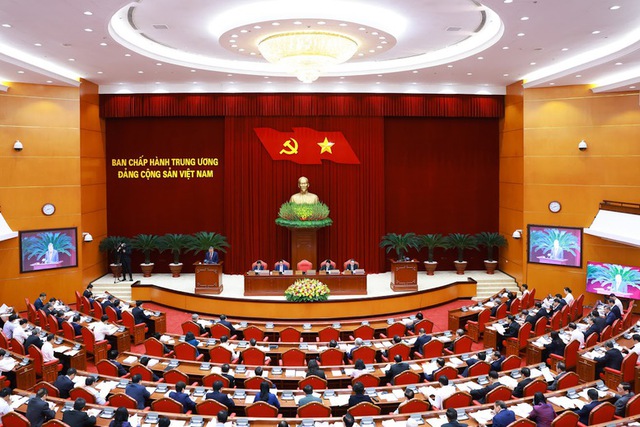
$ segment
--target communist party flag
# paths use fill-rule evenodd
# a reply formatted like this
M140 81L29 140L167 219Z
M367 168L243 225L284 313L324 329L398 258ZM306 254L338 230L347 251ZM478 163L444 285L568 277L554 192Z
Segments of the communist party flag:
M323 159L338 163L347 164L359 164L361 163L341 131L324 132L304 127L295 127L292 132L281 132L271 128L253 128L259 139L273 160L288 160L300 164L321 164Z

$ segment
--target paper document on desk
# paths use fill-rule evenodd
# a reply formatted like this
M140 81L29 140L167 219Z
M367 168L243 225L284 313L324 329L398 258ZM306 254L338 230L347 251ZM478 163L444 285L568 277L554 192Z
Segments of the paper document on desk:
M84 386L87 377L85 376L78 375L76 374L72 381L76 387L79 386Z
M411 363L410 365L410 369L416 371L420 371L421 369L420 365L419 365L416 363Z
M337 395L329 397L330 404L332 407L335 406L344 406L348 404L349 399L350 395L346 394L337 394Z
M505 331L505 330L504 326L498 323L495 323L493 326L493 327L500 335L504 335Z
M155 393L156 389L156 387L150 387L148 386L144 388L151 394Z
M436 389L432 386L423 386L418 388L419 392L422 393L425 398L429 398L431 396L436 394Z
M72 347L64 345L60 345L53 348L54 352L63 353L68 350L72 348Z
M500 377L498 381L502 384L506 386L511 389L515 389L517 385L518 381L510 376L505 375Z
M12 409L16 409L27 402L29 398L29 396L24 396L12 395L11 398L11 405L10 405Z
M286 369L285 372L285 377L290 378L295 377L296 375L296 370L294 369Z
M463 362L460 358L456 357L452 357L449 359L449 363L451 363L455 365L454 367L457 366L459 366L463 364Z
M392 419L387 419L389 420L383 420L382 423L382 427L399 427L399 425L396 421Z
M482 388L483 387L473 381L467 381L469 382L464 382L455 384L456 387L461 391L469 392L469 391Z
M392 345L391 341L385 341L387 340L383 341L382 342L383 346L387 348L391 347Z
M332 369L331 372L332 376L337 377L342 375L342 372L338 369Z
M395 396L397 399L401 399L404 397L404 393L402 388L396 388L392 390L392 392Z
M533 344L539 347L543 347L547 344L550 343L550 340L547 340L547 338L543 336L543 337L538 338L537 340L533 342Z
M438 370L438 366L435 362L431 361L432 362L424 363L422 366L424 374L429 375L431 375L437 368Z
M170 423L170 427L184 427L186 424L186 420L179 420L171 419Z
M390 392L378 392L377 395L380 400L387 402L394 402L398 400L394 393Z
M578 394L580 397L588 401L590 401L590 399L587 392L589 391L586 388L581 391ZM598 392L599 398L603 398L607 396L608 395L608 391L595 390Z
M513 410L516 415L520 417L525 418L530 414L533 409L533 408L530 404L526 403L521 403L513 406L511 406L507 409Z
M574 402L578 402L580 400L576 399L571 399L566 396L555 396L553 397L549 397L548 400L552 403L565 409L571 409L575 407Z
M434 417L425 419L425 422L429 424L430 426L435 427L440 427L446 423L448 422L446 416L442 415L438 417Z
M245 405L251 404L254 403L256 395L247 395L245 398Z
M137 357L132 355L127 357L122 361L126 364L131 364L135 363L138 359Z
M118 327L114 325L108 325L108 332L106 332L110 335L111 335L115 334L118 330Z
M214 323L212 321L208 320L199 319L195 322L204 327L210 326ZM236 326L239 327L239 325Z
M537 368L531 368L530 371L530 378L536 378L542 376L542 371Z
M382 342L377 341L379 342L373 342L374 347L378 349L382 349L384 347L382 343Z
M72 357L79 353L80 350L77 350L71 349L67 351L64 354L68 356Z
M541 372L545 380L545 381L550 382L554 381L554 378L550 371L548 367L546 367L542 369Z
M478 423L487 425L486 424L492 420L494 415L492 410L490 409L484 409L486 410L482 410L475 412L473 412L469 413L469 416L476 420Z

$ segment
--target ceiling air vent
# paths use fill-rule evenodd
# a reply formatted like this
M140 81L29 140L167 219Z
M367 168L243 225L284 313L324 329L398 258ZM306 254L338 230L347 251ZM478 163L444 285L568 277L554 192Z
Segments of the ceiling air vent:
M463 28L455 26L451 26L446 28L446 31L451 32L456 32L461 30Z
M154 29L159 30L167 30L170 28L165 24L154 24L153 27Z

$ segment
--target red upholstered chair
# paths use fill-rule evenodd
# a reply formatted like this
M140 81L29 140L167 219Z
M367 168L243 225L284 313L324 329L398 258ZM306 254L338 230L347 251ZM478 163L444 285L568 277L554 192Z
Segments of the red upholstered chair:
M524 397L531 397L537 392L545 393L547 390L547 384L544 380L536 379L531 382L524 387L523 394Z
M475 363L470 367L469 368L469 377L473 377L483 375L488 375L491 369L491 365L488 363L484 361L479 361Z
M269 270L269 268L268 263L260 259L258 260L257 260L251 264L251 270L254 270L258 264L258 261L262 266L264 271L265 270Z
M223 364L226 363L237 363L239 359L233 357L233 353L228 349L219 345L210 349L209 352L211 362Z
M536 427L537 425L535 422L526 418L521 418L509 424L507 427Z
M29 322L35 324L39 323L38 322L38 318L36 310L34 305L28 302L28 298L25 298L27 310L27 314Z
M314 390L322 390L327 389L327 380L314 375L312 375L303 379L298 382L298 389L302 390L306 385L311 385Z
M305 272L312 269L313 267L312 263L310 261L306 260L301 260L296 266L296 268L297 270Z
M82 339L82 335L75 335L75 331L72 325L68 322L63 322L62 326L62 330L64 338L74 341L78 341Z
M611 339L612 333L612 329L611 325L607 325L602 331L600 335L600 342L605 342Z
M440 357L443 353L444 345L442 341L435 339L433 339L428 342L424 344L422 348L422 352L414 352L414 359L419 359Z
M241 352L241 356L244 364L249 365L255 366L264 365L266 360L266 356L263 351L256 347L250 347Z
M370 373L365 373L356 378L352 378L351 382L353 387L355 383L359 382L361 383L366 387L377 387L379 384L380 378Z
M621 319L616 319L611 326L612 326L612 335L616 335L619 333L620 333L622 327L622 323Z
M570 411L566 411L561 414L557 416L551 423L551 427L577 427L579 419L579 415L574 412Z
M244 340L251 341L249 340L254 339L259 342L263 341L267 342L269 338L265 336L265 331L254 325L248 325L243 331L243 336Z
M106 313L108 317L110 322L115 323L122 323L122 319L118 319L118 315L117 312L114 307L108 306L107 305L105 312Z
M291 348L282 353L281 358L279 361L280 366L306 366L306 353L301 350L297 348Z
M214 373L213 373L206 375L202 380L203 386L208 387L212 387L215 381L221 381L223 385L224 388L229 388L230 382L228 378L220 374Z
M103 314L104 314L103 309L100 303L99 302L94 300L93 303L92 308L93 306L94 317L98 318L98 319L102 318Z
M507 314L511 314L516 315L520 313L521 306L522 302L521 298L516 298L516 300L515 298L511 304L510 309L511 310L508 310Z
M394 359L396 355L400 355L403 360L410 360L410 353L412 348L402 342L398 343L393 345L394 346L389 347L387 357L383 354L381 357L384 362L387 362Z
M0 347L6 349L10 349L11 347L9 341L9 340L6 336L1 330L0 333Z
M162 357L174 357L174 352L172 351L168 353L164 353L164 345L160 341L155 338L149 338L144 342L145 350L145 354L149 356Z
M46 313L42 310L37 310L38 322L38 323L42 328L47 330L49 329L48 320Z
M180 381L186 382L184 383L189 385L189 379L188 375L176 369L172 369L163 373L163 377L166 383L171 384L176 384Z
M558 362L563 361L568 371L576 367L577 363L578 352L580 343L575 340L568 344L565 348L563 357L552 353L547 361L550 367L555 370Z
M331 340L340 341L340 331L332 326L329 326L322 329L318 332L318 337L316 337L316 342L330 342Z
M198 415L205 415L216 416L219 411L224 411L228 413L228 407L225 405L217 401L211 399L207 399L196 404L196 411Z
M536 322L532 332L531 333L531 337L535 337L544 335L546 331L547 320L544 316L539 318Z
M86 296L81 296L82 304L82 313L92 316L94 315L93 309L91 304L89 298L85 297Z
M557 312L552 315L550 321L549 319L549 324L548 328L550 331L559 330L561 325L561 312Z
M14 338L11 338L10 341L11 351L20 355L26 355L26 353L23 344Z
M51 314L47 315L48 331L55 334L59 332L60 328L57 320L56 317Z
M118 377L118 367L113 363L107 359L103 359L96 363L96 368L99 374L102 375L110 376L114 377ZM124 377L129 377L130 375L129 373Z
M145 323L136 324L133 316L130 312L126 310L122 312L122 324L128 329L131 336L135 345L143 343L145 339L145 334L148 328Z
M580 381L579 375L577 373L573 372L568 372L558 381L558 385L557 389L560 390L566 389L572 387L574 387L578 385Z
M585 348L591 347L596 345L598 341L598 335L596 332L592 332L585 340Z
M374 335L375 331L374 328L369 325L361 325L354 330L354 335L350 336L350 340L355 340L356 338L360 338L364 340L370 340L374 339Z
M267 382L271 388L274 384L267 378L254 376L254 377L245 380L244 383L244 388L246 389L255 390L259 390L262 382Z
M463 335L455 340L453 344L453 350L444 349L444 354L459 354L468 353L471 351L471 347L474 341L467 335Z
M216 323L210 327L210 336L214 338L219 339L223 336L227 336L229 339L233 340L237 339L237 335L231 335L228 327L220 323ZM209 333L201 335L206 337Z
M30 427L31 425L29 421L25 416L13 411L4 415L1 420L3 427Z
M449 380L457 378L458 374L458 371L454 368L446 365L441 368L433 372L434 381L438 381L441 376L446 376Z
M154 381L153 376L153 371L146 366L140 364L136 364L129 369L129 376L133 376L137 374L141 375L142 380L152 382ZM163 377L157 382L164 382Z
M488 392L485 398L485 403L493 403L498 400L506 401L511 399L512 392L507 386L501 385ZM480 404L478 401L476 404Z
M360 402L347 410L348 413L355 417L370 416L374 416L379 415L381 411L380 407L369 402Z
M77 398L81 398L85 399L87 403L94 404L95 404L95 398L93 395L83 388L82 388L77 387L70 390L69 395L71 400L76 400Z
M175 400L169 397L164 397L151 402L151 410L161 412L181 414L183 413L183 405ZM191 411L186 412L191 414Z
M606 423L611 421L614 419L615 411L615 406L608 402L603 402L593 409L589 415L589 421L588 425L593 425ZM578 425L582 425L579 422Z
M319 270L320 269L322 271L326 264L326 260L321 262ZM330 264L333 270L337 269L336 268L336 263L334 261L330 261Z
M69 425L65 423L60 420L53 418L55 419L51 419L42 424L43 427L70 427Z
M38 390L42 388L44 388L47 390L48 396L53 397L59 397L59 389L50 383L45 381L39 381L33 388L33 390Z
M506 355L519 355L520 351L526 347L528 340L530 336L531 327L532 327L530 323L524 323L520 328L518 333L518 337L510 337L503 341L503 344L506 349Z
M350 263L350 259L343 263L343 270L347 270L347 267ZM354 259L354 264L357 266L359 266L359 262L358 261Z
M426 333L430 333L433 331L434 323L428 319L423 319L414 325L414 332L419 332L421 328L422 330L423 328Z
M204 336L209 336L208 331L203 334L200 333L200 326L195 321L189 320L182 323L181 326L184 335L188 332L192 332L195 337ZM222 334L214 338L220 338L220 336L225 335L230 338L230 333L228 328L223 325L219 325L226 328L226 334Z
M351 363L353 364L357 359L362 359L365 364L375 363L376 352L377 351L370 347L361 346L353 350L352 355Z
M401 337L406 335L406 327L403 323L399 322L395 322L387 327L385 333L380 333L380 338L392 338L397 335Z
M274 264L273 270L277 270L277 269L280 263L284 265L286 270L289 270L290 268L290 263L286 261L282 260L283 261L276 261Z
M279 342L302 342L302 337L301 332L293 327L289 326L281 330L279 334Z
M509 356L502 362L501 369L503 371L511 370L519 368L521 365L521 358L517 356L513 355L512 355L510 356Z
M507 308L506 303L501 303L498 307L496 311L496 317L490 316L489 321L493 321L499 319L505 318L507 314Z
M625 416L627 417L634 416L640 414L640 394L634 396L627 402L625 412Z
M58 375L58 372L62 370L62 364L58 363L58 359L53 360L45 363L41 352L35 345L31 345L28 350L30 359L33 359L36 375L44 381L54 383Z
M188 343L184 342L179 342L181 343L176 344L174 348L175 354L177 359L196 361L200 361L204 359L204 354L200 354L196 355L198 351L196 347Z
M569 308L566 304L562 309L560 313L561 313L561 325L562 327L566 327L568 325L569 321Z
M297 418L320 418L331 417L331 408L326 406L319 402L310 402L301 406L297 410Z
M112 407L124 407L133 410L137 410L137 401L133 398L129 396L124 393L116 393L111 396L107 404Z
M420 383L420 375L412 371L408 370L409 371L404 371L398 374L394 377L392 381L393 385L402 385L415 384Z
M466 392L458 391L450 396L443 400L442 405L442 409L466 407L471 405L473 400L470 394Z
M80 292L76 290L74 292L76 304L76 311L83 311L81 310L82 304L82 298Z
M468 320L465 325L465 328L474 342L478 342L482 336L485 330L485 324L489 321L490 315L490 309L486 308L479 312L478 321Z
M578 309L577 302L575 299L569 306L569 319L572 321L577 318L579 317L577 313L578 313Z
M583 317L584 307L584 294L581 294L575 301L577 307L576 310L576 315L577 317L573 319L576 320L582 317Z
M272 405L262 401L258 401L251 404L245 408L245 413L247 417L253 417L274 418L276 417L280 418L282 416L278 412L278 408Z
M344 364L344 359L345 355L344 352L336 348L329 348L319 353L320 364L324 366L335 366Z
M431 410L431 404L427 401L419 399L414 398L405 402L398 406L398 413L403 414L411 413L426 412Z
M630 353L623 357L620 371L606 367L601 375L605 382L605 383L610 389L615 390L620 382L628 382L633 385L635 378L635 368L638 358L638 353Z

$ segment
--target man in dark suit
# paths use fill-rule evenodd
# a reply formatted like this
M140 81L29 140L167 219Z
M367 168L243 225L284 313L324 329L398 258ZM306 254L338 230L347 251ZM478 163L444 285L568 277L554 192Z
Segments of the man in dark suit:
M492 427L505 427L515 421L515 414L512 410L508 410L506 405L504 401L499 400L494 403L494 410L495 414L492 420Z
M598 334L599 334L603 331L606 326L606 322L604 318L601 317L597 309L592 312L594 324L597 326L598 330Z
M520 381L518 383L516 387L512 393L513 397L520 398L524 397L524 387L533 381L530 377L530 369L526 367L523 367L520 372L524 378Z
M491 356L491 367L490 369L494 371L499 372L502 370L502 364L506 357L498 352L494 351Z
M260 271L264 270L264 266L261 261L262 260L257 260L255 264L252 269L254 271Z
M422 347L423 349L424 344L428 343L432 338L430 335L426 334L426 333L423 327L419 331L419 336L417 337L413 347L413 352L422 352Z
M92 293L93 285L91 284L89 284L83 292L83 296L87 298L92 305L94 300L93 297L93 291Z
M222 314L221 313L218 323L219 323L225 326L229 329L230 333L230 337L232 337L235 335L237 335L237 331L234 327L232 323L228 321L226 315Z
M81 335L82 327L81 323L80 325L81 317L79 314L75 314L77 315L74 315L70 323L73 328L75 336Z
M545 345L542 354L542 361L546 360L550 355L550 354L554 354L559 356L563 356L566 345L560 336L558 331L553 330L550 334L551 342Z
M589 416L592 410L602 402L597 401L599 396L597 390L593 388L589 388L587 392L588 396L591 401L580 409L574 410L579 416L579 422L585 425L589 425Z
M39 335L38 331L34 328L31 333L31 335L26 338L24 344L23 343L26 354L28 354L28 349L31 345L35 345L37 348L41 348L43 343L39 336Z
M59 375L56 379L53 385L58 389L60 397L65 399L69 398L69 393L75 386L73 380L76 375L76 369L70 367L67 371L66 375Z
M596 369L596 377L599 377L599 374L603 372L605 368L611 368L616 370L620 370L623 358L621 351L614 347L614 341L608 341L605 345L606 351L603 357L595 358L593 360L597 362Z
M274 267L274 271L275 271L281 274L285 271L287 270L287 265L285 260L283 259L275 263Z
M175 391L169 392L169 397L175 400L183 405L183 412L185 413L189 411L195 411L196 405L194 401L189 398L188 394L183 392L186 386L185 382L180 381L175 384Z
M626 411L626 406L628 402L634 395L631 385L627 382L621 382L617 387L617 393L614 397L617 399L614 404L615 408L615 415L622 417L625 417Z
M152 318L144 313L144 309L141 301L136 301L136 305L132 310L132 314L134 318L134 323L137 324L143 323L147 325L148 330L145 335L146 339L151 336L155 333L155 324Z
M368 402L374 404L370 396L364 393L365 389L364 385L358 381L353 386L353 390L354 394L349 397L348 408L352 407L363 401Z
M316 359L311 359L308 363L308 371L307 369L306 377L313 376L320 377L318 378L326 379L326 375L322 369L320 369L319 365Z
M611 312L615 315L617 319L621 319L622 317L622 313L614 298L610 298L609 301L609 305Z
M34 306L36 310L39 310L44 308L46 297L46 293L42 292L43 293L40 293L38 298L34 301Z
M205 255L204 264L218 264L219 260L219 256L218 253L213 246L210 246L206 254Z
M86 405L85 399L81 398L77 398L74 403L72 410L68 410L63 413L62 421L67 424L71 427L90 427L95 425L96 421L95 416L90 416L85 412L83 410Z
M566 366L564 362L558 362L556 365L556 369L558 373L555 377L553 381L547 388L548 391L553 391L558 390L558 384L559 380L563 378L567 373L566 370Z
M120 260L122 267L122 281L126 281L126 275L128 272L130 279L128 280L133 281L132 277L131 264L131 249L126 242L122 242L116 251L120 256Z
M352 272L359 268L359 264L352 258L347 262L345 269L345 271L350 271Z
M507 328L503 336L498 335L497 346L501 350L503 346L503 340L513 337L513 338L517 338L520 327L520 324L516 320L515 315L507 315L507 319L509 323Z
M536 322L540 317L544 317L549 318L551 314L549 312L546 308L541 305L543 304L539 301L535 303L535 306L537 310L536 315Z
M51 419L55 418L55 412L49 408L48 404L44 399L48 394L46 388L42 388L37 391L35 396L31 397L28 402L25 416L29 420L31 427L41 427L43 423Z
M601 331L598 326L595 322L593 314L587 318L588 327L584 334L585 340L587 340L589 336L593 333L595 333L599 340L600 331Z
M142 378L140 374L137 374L132 376L131 382L127 385L125 390L125 394L131 397L136 400L138 409L144 409L146 401L150 399L150 393L144 386L140 384Z
M524 322L526 323L530 323L532 327L532 329L535 325L535 324L538 319L537 314L533 314L529 312L530 311L526 309L521 311L525 319Z
M398 354L394 356L394 364L390 366L390 367L386 374L385 381L388 383L394 384L393 381L396 375L401 373L410 369L410 367L408 363L402 361L402 357Z
M321 269L319 270L324 271L329 271L333 269L332 262L330 259L326 259L322 265Z
M425 374L425 379L427 382L434 381L434 373L440 369L445 366L445 359L441 357L440 357L436 359L436 363L437 367L431 374Z
M119 362L117 360L119 354L117 350L113 349L108 352L108 360L116 366L118 370L118 376L122 377L126 375L127 371L125 367Z
M442 427L465 427L468 425L457 421L457 413L456 409L452 408L448 408L446 412L446 415L448 422L442 425Z
M499 375L497 371L491 370L488 376L489 383L485 386L483 388L470 390L470 393L473 399L478 401L483 405L486 401L486 395L491 391L502 384L498 381Z
M611 307L609 305L605 305L604 307L605 319L605 323L607 326L611 326L617 319L616 314L611 311Z
M230 368L229 364L226 363L221 366L221 375L229 380L229 388L234 388L235 386L235 378L231 375L229 374Z
M232 399L231 399L225 394L221 392L223 385L222 381L214 381L213 387L213 391L206 394L205 398L214 400L226 406L229 412L234 410L234 403Z
M464 370L461 375L464 377L468 377L469 375L469 369L475 364L481 361L485 362L486 358L486 352L482 351L481 351L477 353L477 357L476 358L472 357L466 360L467 367Z
M101 305L103 309L103 311L106 315L106 309L107 307L111 307L115 309L114 302L113 304L114 299L113 295L108 295L106 299L103 301Z

